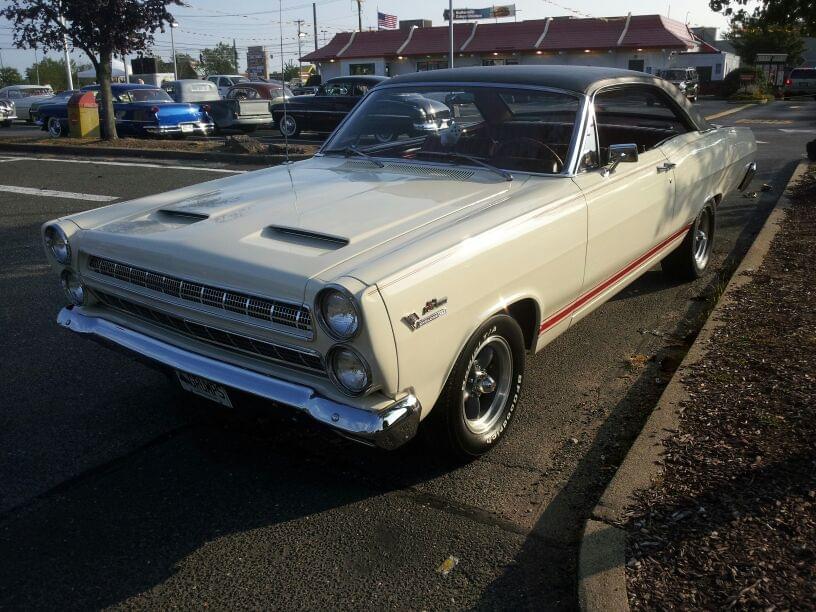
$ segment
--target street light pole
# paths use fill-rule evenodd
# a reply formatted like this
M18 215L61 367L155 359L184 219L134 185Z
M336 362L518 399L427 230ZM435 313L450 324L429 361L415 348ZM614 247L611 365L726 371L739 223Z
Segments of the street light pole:
M64 58L66 73L66 82L68 90L72 90L73 86L71 64L68 46L67 37L63 33L63 44ZM60 24L64 27L65 22L64 18L61 14L59 17Z
M174 41L174 36L173 32L174 28L178 27L179 25L176 21L170 22L171 46L173 56L173 60L174 80L178 80L177 61L175 48Z
M454 21L453 4L453 0L449 0L449 32L450 46L449 67L452 68L454 67L454 30L453 25Z

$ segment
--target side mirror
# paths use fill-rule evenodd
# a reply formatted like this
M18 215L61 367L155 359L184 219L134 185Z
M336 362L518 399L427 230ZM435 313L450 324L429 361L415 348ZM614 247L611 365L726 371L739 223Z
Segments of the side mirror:
M633 163L638 161L638 149L637 144L633 143L627 144L614 144L609 146L609 154L608 165L602 169L602 174L606 176L614 172L619 163Z

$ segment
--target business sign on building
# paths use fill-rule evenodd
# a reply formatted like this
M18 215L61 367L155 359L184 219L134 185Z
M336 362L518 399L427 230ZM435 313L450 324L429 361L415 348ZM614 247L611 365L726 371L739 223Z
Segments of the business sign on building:
M249 77L264 78L268 78L269 74L268 55L266 47L260 46L252 46L247 48L247 73Z
M453 9L453 14L454 20L468 20L489 19L507 17L511 17L516 15L516 10L515 3L511 5L501 5L478 9L463 8L459 9ZM444 20L449 20L449 10L446 9L443 13Z

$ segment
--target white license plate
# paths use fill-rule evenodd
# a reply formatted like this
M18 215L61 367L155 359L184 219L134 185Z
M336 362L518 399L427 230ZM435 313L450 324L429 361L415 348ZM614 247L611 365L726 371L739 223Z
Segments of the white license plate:
M176 370L176 373L182 389L229 408L233 407L232 403L224 387L208 380L188 373Z
M194 126L189 124L183 124L179 127L181 127L181 131L184 133L189 133L194 131Z

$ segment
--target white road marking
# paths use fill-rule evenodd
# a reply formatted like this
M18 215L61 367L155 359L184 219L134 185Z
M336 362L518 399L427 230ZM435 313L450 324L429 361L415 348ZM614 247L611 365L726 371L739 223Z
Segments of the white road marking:
M755 140L756 144L768 144L768 142L764 141L757 140L756 142Z
M62 159L43 157L15 157L1 160L0 161L26 161L30 160L60 163L90 164L114 166L134 167L155 168L173 170L185 170L216 173L237 174L242 174L248 172L247 170L233 170L217 168L210 168L191 166L165 165L159 164L135 162L123 162L96 160Z
M0 185L0 192L5 192L46 197L51 197L101 202L111 202L119 199L119 197L111 196L61 191L4 185Z
M0 163L7 162L11 162L18 161L23 159L25 158L15 157L11 157L9 158L0 158Z
M785 128L780 128L779 131L789 133L799 133L812 134L816 134L816 129L805 129Z

